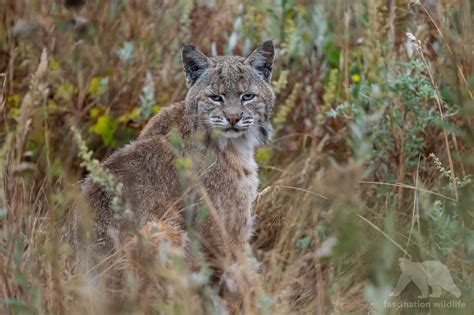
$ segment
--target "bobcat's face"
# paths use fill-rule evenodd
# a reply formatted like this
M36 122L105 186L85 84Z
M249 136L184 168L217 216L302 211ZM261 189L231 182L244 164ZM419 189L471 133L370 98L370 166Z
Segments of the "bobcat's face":
M274 53L272 42L266 42L247 58L235 56L224 56L208 58L191 46L183 46L183 59L189 90L186 99L187 110L193 127L211 131L216 129L220 131L225 138L236 138L248 136L252 136L262 143L266 141L271 135L271 127L269 118L274 99L273 93L269 84Z
M196 102L197 100L197 118L196 123L209 129L218 129L222 131L224 136L230 138L235 138L240 136L251 129L258 127L266 128L265 123L268 115L267 111L271 108L272 98L272 92L267 83L246 64L243 58L230 56L217 58L213 59L214 65L203 78L192 90L197 89Z

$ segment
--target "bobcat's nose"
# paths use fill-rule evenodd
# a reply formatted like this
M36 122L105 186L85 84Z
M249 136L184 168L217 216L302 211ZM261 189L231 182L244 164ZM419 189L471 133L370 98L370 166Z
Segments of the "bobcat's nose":
M241 118L243 114L243 112L242 112L239 114L234 113L230 114L226 113L225 116L228 121L232 126L236 124Z

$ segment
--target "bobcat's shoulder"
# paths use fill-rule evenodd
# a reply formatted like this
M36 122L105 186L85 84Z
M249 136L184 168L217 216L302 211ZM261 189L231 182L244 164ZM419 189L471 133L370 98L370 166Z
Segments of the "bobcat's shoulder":
M189 124L186 115L185 106L185 102L183 101L168 106L162 109L158 114L151 118L139 135L138 140L142 140L151 138L151 137L167 135L172 129L176 129L183 135L188 135L190 132Z

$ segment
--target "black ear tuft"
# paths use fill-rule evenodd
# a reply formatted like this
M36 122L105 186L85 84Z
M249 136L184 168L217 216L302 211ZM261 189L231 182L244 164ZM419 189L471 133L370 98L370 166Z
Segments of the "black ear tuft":
M188 86L192 86L201 76L209 66L209 59L194 46L187 44L182 44L182 61L184 69L186 75L186 79Z
M265 42L254 50L247 58L246 62L253 67L266 82L270 82L271 79L272 69L274 61L275 51L273 43L271 40Z

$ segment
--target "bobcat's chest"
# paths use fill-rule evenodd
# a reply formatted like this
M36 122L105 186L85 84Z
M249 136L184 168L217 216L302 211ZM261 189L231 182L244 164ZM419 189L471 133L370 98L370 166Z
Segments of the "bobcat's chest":
M211 168L207 174L204 181L209 195L223 223L228 229L231 235L235 235L237 239L236 241L240 242L247 238L251 232L252 221L251 206L257 195L258 183L258 168L253 156L253 150L239 150L235 146L231 146L218 154L216 162Z
M255 161L253 148L249 148L245 146L239 146L235 145L229 147L222 156L221 161L228 174L229 186L233 186L234 193L240 197L237 198L241 199L242 206L247 209L250 209L251 205L256 197L259 182L258 177L258 167ZM231 190L228 194L232 194Z

